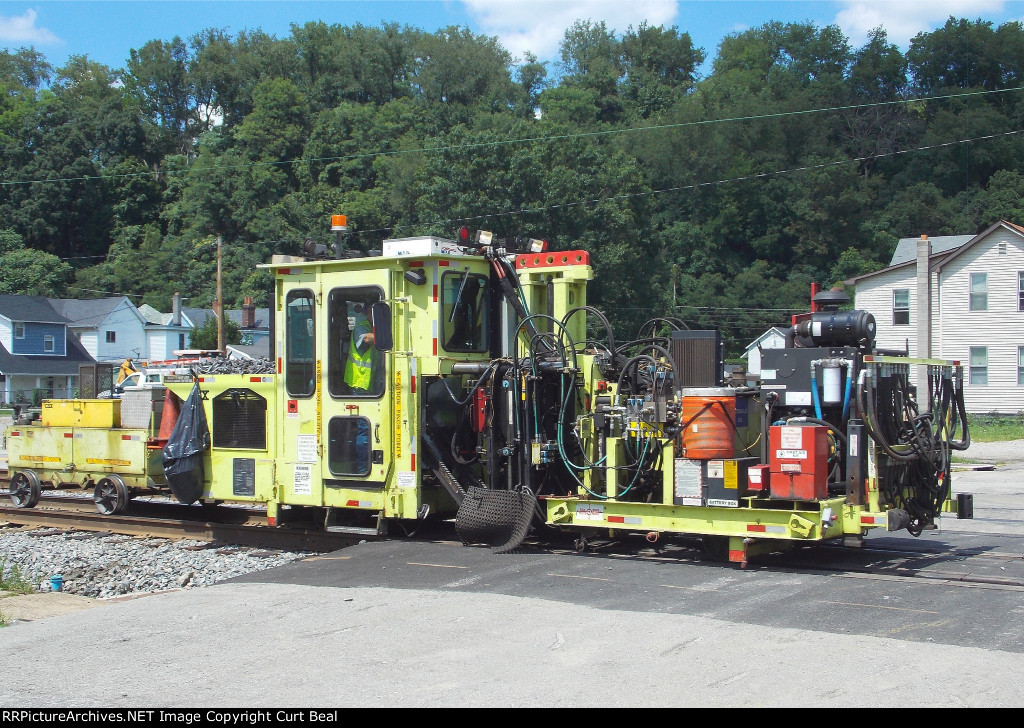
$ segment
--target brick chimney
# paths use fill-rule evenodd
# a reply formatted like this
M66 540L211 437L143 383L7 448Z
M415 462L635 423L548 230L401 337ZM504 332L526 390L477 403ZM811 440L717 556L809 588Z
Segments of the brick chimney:
M241 328L245 329L250 328L254 328L255 324L255 312L256 308L251 297L245 297L241 312Z

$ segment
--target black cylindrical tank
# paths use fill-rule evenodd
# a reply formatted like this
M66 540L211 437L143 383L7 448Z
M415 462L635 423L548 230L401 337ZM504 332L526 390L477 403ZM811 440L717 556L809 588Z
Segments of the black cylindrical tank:
M797 323L797 335L803 338L812 340L817 346L852 346L871 347L874 343L876 327L873 315L863 309L840 312L821 312L813 313L810 318Z

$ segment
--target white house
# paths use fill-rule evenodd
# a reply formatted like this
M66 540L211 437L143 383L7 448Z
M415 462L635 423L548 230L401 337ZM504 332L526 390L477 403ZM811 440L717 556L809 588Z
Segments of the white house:
M750 375L760 375L761 367L761 351L765 349L774 349L785 348L785 331L778 327L772 327L763 333L746 347L744 356L747 360L746 372Z
M96 361L120 363L127 358L139 359L147 357L146 320L126 296L87 300L71 299L48 299L53 308L67 320L69 329L77 338L85 349Z
M965 367L965 403L969 412L1015 413L1024 410L1024 227L1001 220L977 235L940 238L904 239L889 267L845 281L855 286L855 307L872 313L877 324L876 345L882 349L906 351L912 356L959 360ZM914 256L906 260L911 240L916 249Z
M191 343L191 332L194 327L192 322L181 310L181 298L175 295L172 313L162 313L145 303L139 307L140 314L146 319L147 357L150 361L162 361L176 358L173 352L188 349Z

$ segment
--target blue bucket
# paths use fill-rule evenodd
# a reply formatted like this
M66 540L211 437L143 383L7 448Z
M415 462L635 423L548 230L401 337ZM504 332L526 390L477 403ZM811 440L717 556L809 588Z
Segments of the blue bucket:
M62 591L63 583L63 579L62 575L53 575L50 580L51 591L57 592Z

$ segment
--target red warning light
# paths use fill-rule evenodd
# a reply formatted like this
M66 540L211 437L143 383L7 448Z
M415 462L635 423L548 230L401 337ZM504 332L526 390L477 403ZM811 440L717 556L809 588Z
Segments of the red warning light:
M469 241L470 233L468 227L462 226L459 230L458 235L460 241L465 242Z

